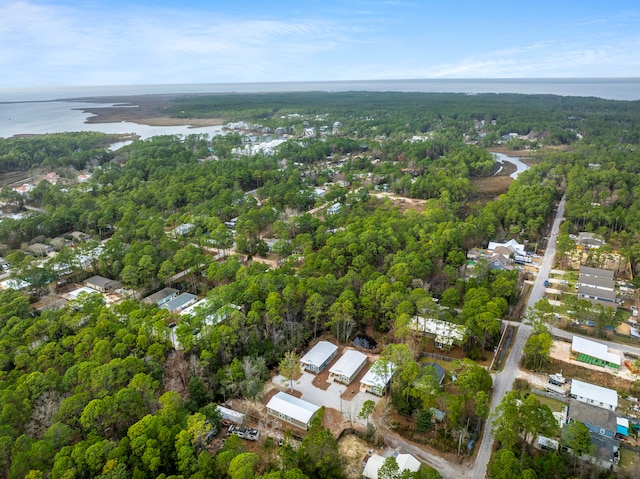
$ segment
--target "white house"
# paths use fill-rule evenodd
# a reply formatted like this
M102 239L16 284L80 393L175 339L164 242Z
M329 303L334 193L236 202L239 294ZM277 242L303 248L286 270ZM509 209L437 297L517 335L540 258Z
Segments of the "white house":
M463 342L466 329L464 326L437 319L415 316L411 324L412 328L423 333L434 337L436 346L442 349L449 348L453 345L454 341L459 342Z
M319 341L314 347L303 356L300 360L302 370L308 370L316 374L320 373L331 361L337 354L338 350L337 346L327 341Z
M378 359L373 363L360 382L360 390L363 392L367 392L379 396L383 396L396 369L396 365L392 362Z
M347 385L351 383L367 363L367 356L359 351L349 349L345 352L329 371L329 381L337 381Z
M616 391L574 379L571 385L570 396L579 401L606 409L616 410L618 403L618 396Z
M283 420L293 425L306 430L309 426L312 419L320 407L296 397L283 392L279 392L273 396L266 406L269 414L275 417Z
M385 462L386 458L377 454L374 454L369 457L362 475L368 479L378 479L378 472L380 468ZM401 473L405 470L409 470L412 472L417 472L422 464L411 454L398 454L394 456L399 468L399 473Z

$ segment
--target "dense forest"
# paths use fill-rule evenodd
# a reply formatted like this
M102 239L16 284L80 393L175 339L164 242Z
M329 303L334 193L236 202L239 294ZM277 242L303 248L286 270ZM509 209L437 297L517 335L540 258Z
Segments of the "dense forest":
M251 131L284 127L294 133L271 154L239 155L237 149L248 141L246 132L218 136L156 137L109 152L105 148L113 138L95 132L0 140L0 170L56 171L64 181L42 181L25 196L6 186L1 191L4 209L23 213L21 217L0 220L0 241L13 278L27 281L27 292L0 291L0 475L10 478L141 477L320 478L344 476L335 438L318 421L298 446L292 439L279 449L266 442L258 452L247 450L242 440L230 437L216 454L210 453L201 439L221 425L214 405L235 397L259 402L266 379L288 351L300 351L320 335L345 345L360 331L387 342L381 353L400 367L389 392L394 409L429 428L431 407L448 412L442 443L445 450L454 450L463 429L486 419L492 378L476 362L495 347L500 335L500 319L512 317L525 275L518 270L498 271L481 262L470 273L465 255L472 248L514 238L533 250L544 237L555 202L566 194L565 248L571 248L570 234L586 231L600 234L635 267L640 258L640 203L635 149L640 139L638 103L549 96L367 93L222 95L177 99L173 114L248 122ZM409 325L415 315L428 315L466 326L465 358L454 366L460 381L443 392L417 373L421 338ZM118 281L132 297L110 307L97 295L84 296L57 310L37 310L32 303L55 296L65 285L98 274ZM489 150L497 145L526 150L534 165L489 201L476 180L492 177L500 167ZM166 285L210 300L192 316L180 316L136 301ZM89 242L58 246L56 254L41 258L25 252L28 245L67 237L76 230L92 236ZM172 391L169 380L178 362L184 370L182 390ZM387 193L420 200L419 207L404 208ZM89 182L78 185L72 180L79 169L92 173ZM214 326L206 318L224 312L225 319ZM326 211L332 203L341 206L333 215ZM304 128L314 128L314 135L302 138ZM176 352L172 333L183 348Z

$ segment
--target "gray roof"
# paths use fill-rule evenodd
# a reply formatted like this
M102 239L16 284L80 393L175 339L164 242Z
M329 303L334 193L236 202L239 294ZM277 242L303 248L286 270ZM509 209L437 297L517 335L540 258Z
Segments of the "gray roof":
M197 299L197 296L190 293L184 293L169 301L160 306L161 309L166 309L170 311L174 311L182 309L187 305Z
M98 275L95 275L86 280L85 283L95 285L105 289L109 288L115 284L115 281Z
M367 356L359 351L350 349L345 351L338 361L330 368L329 372L333 374L348 377L352 377L354 373L358 371L361 367L367 360Z
M614 271L597 268L594 268L585 266L580 266L580 274L591 276L596 276L605 278L614 279Z
M434 377L438 382L440 384L442 383L446 374L446 371L443 367L438 364L434 362L428 362L423 364L423 370L427 367L433 367L435 370L435 375Z
M393 375L396 369L396 365L388 360L385 371L379 359L373 363L360 382L371 387L385 387Z
M578 294L581 295L592 296L596 298L600 298L604 300L608 300L615 303L616 295L615 291L611 291L590 286L581 283L578 290Z
M568 419L576 420L586 424L590 424L597 427L606 429L615 432L617 428L617 415L611 410L602 408L571 399L569 403L568 414Z
M319 368L338 348L337 346L327 341L319 341L315 346L302 357L300 361L301 363L311 365Z
M581 274L579 276L578 282L583 285L605 288L613 290L615 289L615 281L611 278L607 278L599 276L592 276Z
M146 304L154 304L163 299L179 292L177 289L166 287L161 290L154 293L146 297L142 301Z

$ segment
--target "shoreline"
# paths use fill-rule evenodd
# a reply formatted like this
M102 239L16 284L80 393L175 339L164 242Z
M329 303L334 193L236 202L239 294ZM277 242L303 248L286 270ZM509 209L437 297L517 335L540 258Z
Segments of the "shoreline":
M77 98L62 100L71 103L77 102L104 103L105 107L93 106L86 107L80 106L72 109L92 115L85 120L85 124L94 124L128 122L150 126L186 126L190 128L196 128L223 125L224 118L182 118L174 117L165 112L174 99L185 95L165 94L145 95Z

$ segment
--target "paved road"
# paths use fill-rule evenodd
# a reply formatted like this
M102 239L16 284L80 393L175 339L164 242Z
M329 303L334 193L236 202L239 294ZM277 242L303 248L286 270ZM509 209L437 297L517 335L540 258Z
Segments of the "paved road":
M519 327L510 353L501 372L494 376L493 391L491 406L492 413L500 403L507 391L511 390L518 371L523 348L532 330L530 326L523 324ZM527 303L528 308L532 306L544 296L544 281L549 275L555 255L556 247L556 241L563 216L565 201L564 196L559 204L557 212L548 241L543 260L540 266L538 274ZM485 479L487 467L490 458L493 441L491 434L492 422L491 415L484 427L482 441L473 467L471 471L471 477L475 479Z

